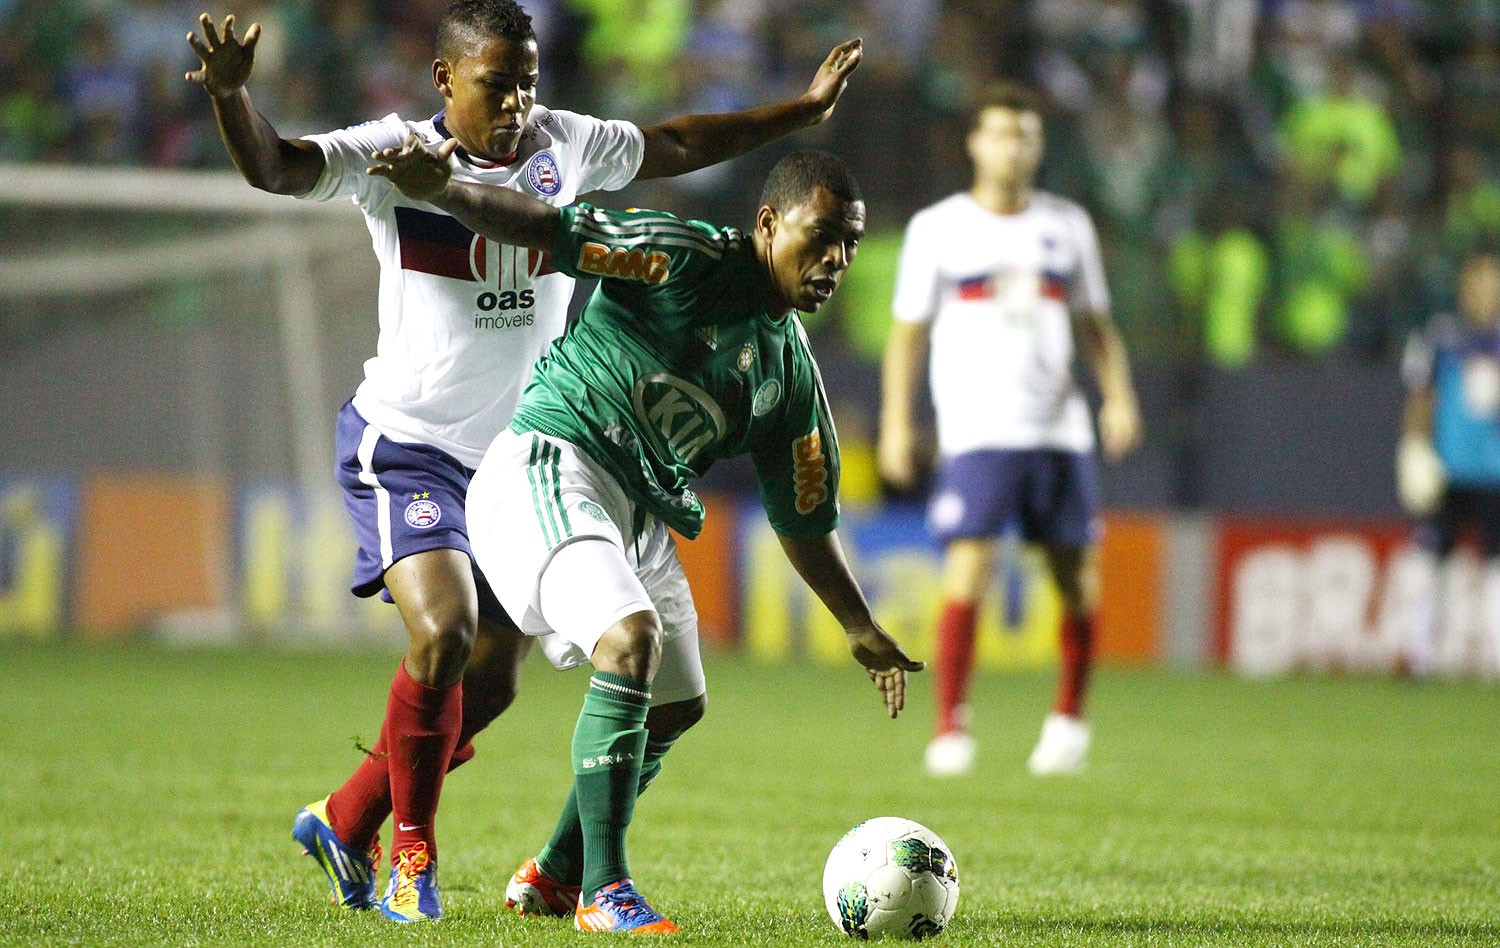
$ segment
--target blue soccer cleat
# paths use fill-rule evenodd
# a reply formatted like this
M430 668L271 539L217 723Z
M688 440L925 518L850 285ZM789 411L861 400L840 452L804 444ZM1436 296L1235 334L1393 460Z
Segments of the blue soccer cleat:
M677 933L678 929L675 924L650 907L643 896L635 889L632 881L628 878L601 888L588 903L581 900L574 915L575 929L588 932L626 932L637 935Z
M291 836L304 846L304 854L313 856L333 886L330 900L333 904L350 909L363 910L374 908L377 902L375 887L375 872L382 856L378 842L369 852L361 852L349 846L339 838L329 824L326 797L301 809L297 814Z
M418 842L412 849L396 854L388 888L379 906L383 916L399 922L434 921L442 917L435 861L429 856L425 842Z

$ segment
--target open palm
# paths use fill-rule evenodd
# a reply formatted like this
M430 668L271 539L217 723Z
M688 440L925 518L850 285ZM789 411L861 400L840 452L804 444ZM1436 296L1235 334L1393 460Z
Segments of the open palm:
M260 35L260 24L251 24L242 41L235 36L235 18L233 14L226 16L221 30L216 29L211 17L206 13L201 15L199 21L202 38L190 33L187 38L190 45L201 60L202 68L186 73L186 79L203 85L211 95L222 97L236 92L247 83L253 67L254 49Z

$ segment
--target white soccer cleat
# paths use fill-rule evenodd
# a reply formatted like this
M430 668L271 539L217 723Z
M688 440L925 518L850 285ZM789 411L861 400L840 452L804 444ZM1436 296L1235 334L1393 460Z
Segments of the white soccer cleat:
M1078 718L1054 712L1048 715L1044 722L1039 740L1028 760L1028 769L1033 775L1067 774L1076 773L1084 769L1091 738L1090 725Z
M962 731L950 731L934 738L928 745L925 752L925 768L930 775L942 777L963 775L972 770L976 753L976 742L972 736Z

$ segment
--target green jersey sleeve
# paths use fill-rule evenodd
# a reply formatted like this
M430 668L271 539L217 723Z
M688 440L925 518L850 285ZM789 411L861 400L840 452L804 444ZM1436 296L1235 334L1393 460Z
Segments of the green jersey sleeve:
M822 383L799 321L791 334L793 372L787 377L788 397L783 399L778 423L769 427L751 448L761 500L774 531L795 539L825 535L837 528L839 521L838 491L840 472L838 440Z
M630 299L663 294L686 307L705 283L710 283L713 270L726 251L729 235L700 221L684 221L666 212L639 209L605 210L584 202L561 209L559 232L551 252L552 267L571 276L600 278L617 300L628 306Z

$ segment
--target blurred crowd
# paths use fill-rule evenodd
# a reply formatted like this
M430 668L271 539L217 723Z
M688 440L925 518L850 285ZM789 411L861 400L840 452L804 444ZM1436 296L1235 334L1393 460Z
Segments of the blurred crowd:
M744 108L803 90L829 48L848 36L864 36L869 54L834 122L795 143L833 146L852 161L867 190L872 228L841 304L828 318L855 357L875 358L888 320L889 282L905 221L914 210L968 183L963 143L968 102L991 78L1019 78L1044 91L1049 107L1044 186L1085 203L1099 226L1119 321L1137 360L1148 365L1205 361L1227 368L1274 357L1391 359L1410 327L1451 303L1454 269L1465 250L1500 236L1500 0L646 0L528 0L542 48L543 103L645 123L685 112ZM0 160L194 167L227 167L205 96L182 79L195 60L183 39L204 7L195 0L0 0ZM440 106L430 80L433 37L445 0L249 0L210 12L264 25L251 95L285 136L327 130L393 112L424 118ZM659 197L682 213L737 217L759 171L742 163L673 182Z

